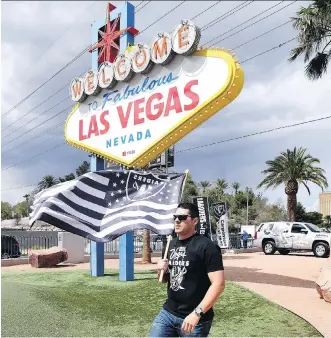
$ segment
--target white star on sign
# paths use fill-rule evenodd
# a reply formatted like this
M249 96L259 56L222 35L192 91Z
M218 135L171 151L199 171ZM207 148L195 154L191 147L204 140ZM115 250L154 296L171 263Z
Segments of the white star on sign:
M148 187L149 190L152 190L152 186L150 184Z
M113 183L113 187L116 187L118 185L115 183Z
M126 182L123 180L121 180L121 184L124 184Z
M118 193L121 193L123 191L120 189L119 188Z
M111 196L114 196L114 193L112 191Z
M163 200L161 198L157 200L160 202Z
M116 177L119 177L121 175L118 173L116 173Z
M117 198L116 200L117 204L119 201Z

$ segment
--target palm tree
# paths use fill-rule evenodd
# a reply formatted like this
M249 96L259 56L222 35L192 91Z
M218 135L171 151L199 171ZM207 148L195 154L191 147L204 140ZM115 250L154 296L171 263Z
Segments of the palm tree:
M216 182L216 188L222 193L220 194L224 194L224 191L228 188L228 184L226 180L224 179L217 179Z
M42 182L41 180L38 184L38 190L40 191L48 188L52 186L57 184L58 183L58 179L51 175L47 175L43 177Z
M202 188L202 194L205 195L207 190L211 185L212 184L208 181L200 181L198 184L198 186L201 190Z
M328 187L327 179L324 175L325 171L321 168L313 166L315 164L320 162L317 158L313 158L310 154L306 154L306 149L301 147L297 149L295 146L294 150L287 149L287 152L283 152L273 160L265 162L269 167L261 173L267 175L257 187L260 188L264 185L266 188L275 187L285 183L285 192L287 195L287 217L288 221L295 221L296 217L295 211L297 204L297 195L299 187L301 183L305 186L310 196L310 190L307 184L310 182L314 183L323 189Z
M311 80L316 80L322 77L327 71L327 66L331 59L331 4L330 0L313 0L315 1L306 8L302 7L297 13L296 17L291 18L293 22L293 26L298 32L298 46L291 50L291 54L289 60L291 62L295 60L302 54L304 54L304 61L305 63L309 61L305 69L306 76Z
M327 224L327 227L330 227L331 225L331 216L330 215L326 215L328 216L325 216L325 220Z
M235 191L235 195L236 195L240 187L240 183L238 182L233 182L232 185L232 187Z
M150 230L146 229L144 229L143 238L143 246L142 263L144 264L151 263L151 256L150 239Z

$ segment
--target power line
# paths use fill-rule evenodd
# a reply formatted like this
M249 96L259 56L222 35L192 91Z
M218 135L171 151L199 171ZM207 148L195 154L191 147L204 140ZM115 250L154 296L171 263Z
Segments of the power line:
M290 42L297 39L295 38L297 37L293 38L278 45L271 48L251 57L247 59L246 59L239 64L242 64L257 57L258 57L271 51L281 47Z
M54 147L46 150L34 156L22 161L10 166L5 168L1 170L1 172L17 166L18 165L22 163L24 163L33 159L48 152L49 152L66 144L64 141L62 144L61 142L61 144Z
M14 190L18 189L32 186L36 186L38 184L28 184L30 185L26 185L15 187L9 188L1 190L1 192L7 191Z
M288 21L282 24L277 26L272 29L249 40L235 47L231 48L232 50L236 50L249 43L256 40L257 39L283 26L293 21L291 20Z
M60 123L50 128L49 128L42 132L36 135L29 139L24 141L20 144L4 151L2 154L6 153L16 148L19 148L25 145L29 142L35 139L40 137L50 131L60 126L63 126L63 121L60 122ZM8 158L7 159L17 156L15 155Z
M139 9L135 8L138 10L135 11L135 15L136 14L145 7L152 1L150 0L151 1L147 1L147 3L146 3L141 7ZM138 4L137 8L139 6Z
M39 117L43 115L59 105L65 101L69 99L69 97L67 97L61 101L57 103L53 106L45 111L42 112L38 115L34 117L30 120L28 122L24 122L24 126L25 126L34 121ZM1 137L7 137L11 134L14 133L20 129L20 127L12 131L8 134ZM8 129L8 127L16 123L19 119L15 121L10 125L3 129L3 131L7 129Z
M192 150L200 148L212 146L218 144L225 143L236 140L250 137L263 134L268 133L279 130L293 127L311 123L324 120L329 119L331 118L331 114L330 116L328 116L303 122L298 123L279 127L267 130L254 133L236 137L211 143L203 145L193 147L176 151L176 153L178 153Z
M96 3L96 1L93 1L93 3L87 6L79 16L73 21L71 25L68 26L66 30L51 43L46 50L39 55L36 60L35 60L27 67L22 71L22 73L26 72L26 70L30 68L33 63L34 64L45 54L46 54L49 49L62 37L71 29L79 18L84 15L86 11Z
M2 145L3 146L4 146L25 135L35 129L44 124L48 122L52 119L56 117L62 113L66 111L67 111L75 105L72 105L59 112L46 120L34 127L35 128L30 129L24 133L13 139Z
M158 22L172 12L186 2L186 0L183 1L179 4L170 10L162 16L160 17L148 26L142 30L142 31L137 34L136 36L141 34L152 26L156 23Z
M200 16L207 11L220 3L222 0L221 0L219 1L218 1L214 4L210 6L203 11L199 13L195 16L190 19L193 20Z
M230 35L218 40L211 45L214 46L215 44L225 40L247 29L252 26L253 26L271 16L283 10L289 6L295 3L297 0L296 0L292 2L262 18L243 28L240 30L235 32ZM218 38L223 36L246 23L261 15L265 13L276 6L280 5L283 1L281 1L275 5L264 11L263 11L257 15L252 17L234 28L227 31L219 35L206 43L205 45L210 43L217 39Z
M23 103L41 88L49 82L54 78L62 71L70 65L77 60L83 55L84 55L88 48L84 48L81 52L64 66L58 71L54 74L47 80L29 94L15 105L4 114L2 116L3 119L6 116L18 107Z
M7 160L27 153L28 150L34 150L34 145L33 147L29 147L22 152L11 156L7 158ZM47 139L46 141L49 141L61 135L63 135L63 130L62 132L57 134L52 137ZM55 129L54 127L53 129ZM61 123L62 125L62 122Z
M208 29L213 26L217 23L231 16L237 12L241 10L254 2L253 0L252 1L248 1L248 0L243 3L230 10L223 14L219 17L213 20L207 24L201 27L201 31Z

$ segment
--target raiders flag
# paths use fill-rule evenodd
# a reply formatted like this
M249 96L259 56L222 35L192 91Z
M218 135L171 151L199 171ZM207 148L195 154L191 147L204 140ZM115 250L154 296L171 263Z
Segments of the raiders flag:
M157 234L168 235L172 233L174 228L173 215L180 200L185 180L185 174L157 174L149 172L129 170L125 171L117 170L104 170L96 172L90 172L73 180L56 185L40 192L35 196L29 220L30 227L38 220L46 222L64 230L98 242L107 242L115 239L126 232L138 229L148 229Z
M226 204L227 203L221 202L217 203L213 203L212 206L212 212L214 216L216 219L217 226L216 233L217 240L219 247L224 249L229 248L229 240L228 219L228 212Z
M207 237L211 239L211 225L210 220L209 209L208 198L206 197L199 196L193 198L193 203L198 206L199 214L199 221L196 228L197 232L198 233Z

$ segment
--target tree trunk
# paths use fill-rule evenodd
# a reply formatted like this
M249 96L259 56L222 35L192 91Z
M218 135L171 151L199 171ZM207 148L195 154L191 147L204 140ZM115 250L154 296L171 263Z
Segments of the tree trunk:
M297 201L297 197L296 193L292 193L287 195L287 220L292 222L296 221L296 211Z
M143 242L143 249L142 262L143 264L147 264L152 262L151 259L150 239L150 231L146 229L144 229Z

